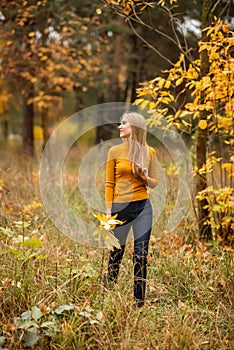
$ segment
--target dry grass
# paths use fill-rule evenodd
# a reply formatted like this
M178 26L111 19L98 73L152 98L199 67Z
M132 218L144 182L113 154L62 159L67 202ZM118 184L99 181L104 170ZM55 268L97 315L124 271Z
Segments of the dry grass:
M32 203L41 203L38 181L38 164L34 161L30 162L11 152L1 150L1 160L0 177L2 181L1 199L0 246L1 259L0 272L0 348L15 349L24 349L25 334L34 326L18 327L14 317L21 317L22 313L38 305L41 311L41 316L36 322L38 338L34 349L116 349L131 350L142 349L174 350L181 349L227 350L233 348L233 251L226 247L222 247L216 242L205 244L194 240L196 228L195 223L186 221L174 234L155 235L158 230L154 229L150 247L148 275L147 296L145 306L139 310L134 308L132 297L132 250L131 245L127 248L119 278L119 282L115 289L104 293L102 283L102 277L107 265L108 252L80 245L63 236L52 224L41 206ZM51 322L55 327L49 335L42 326L42 322ZM73 309L56 314L56 307L73 304ZM23 227L18 221L28 221L28 227ZM31 244L23 244L30 238ZM77 203L78 198L72 198Z

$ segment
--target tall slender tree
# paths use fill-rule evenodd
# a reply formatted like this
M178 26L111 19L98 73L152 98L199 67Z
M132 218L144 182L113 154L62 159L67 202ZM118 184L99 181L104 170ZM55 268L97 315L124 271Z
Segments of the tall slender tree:
M207 145L208 139L207 128L198 128L197 133L196 147L196 151L197 175L197 193L204 190L207 186L207 178L206 173L200 173L200 169L206 164L207 158ZM212 239L212 230L210 225L204 225L204 222L208 220L209 213L207 205L207 199L205 198L198 202L198 216L199 234L201 239L208 240ZM212 17L211 8L213 1L211 0L203 0L202 3L201 26L202 31L201 40L204 42L208 40L207 33L204 29L208 27L212 22L213 18ZM200 69L201 79L208 74L209 70L209 58L206 50L202 50L200 54L200 59L201 65ZM200 119L201 119L207 122L207 117L208 113L205 109L200 112ZM201 92L200 97L200 104L204 104L204 98L205 100L204 92Z

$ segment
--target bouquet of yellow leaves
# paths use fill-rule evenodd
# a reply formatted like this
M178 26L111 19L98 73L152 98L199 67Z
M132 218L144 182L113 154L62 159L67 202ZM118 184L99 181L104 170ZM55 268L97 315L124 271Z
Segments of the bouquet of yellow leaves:
M112 231L116 226L117 225L121 225L125 222L116 219L118 215L118 214L115 215L108 219L104 213L96 213L98 214L93 214L99 221L99 229L94 231L93 235L98 235L98 240L100 245L101 241L101 239L104 244L104 246L111 250L115 247L120 249L120 245L118 240L114 235Z

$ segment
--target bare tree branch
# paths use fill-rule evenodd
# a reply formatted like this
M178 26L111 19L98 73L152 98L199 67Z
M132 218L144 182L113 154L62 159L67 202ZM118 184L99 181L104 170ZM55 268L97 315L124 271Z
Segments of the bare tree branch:
M214 12L217 7L221 1L222 0L218 0L216 1L212 4L210 9L209 12Z
M233 4L233 0L230 0L222 9L222 10L218 15L219 18L221 18L228 8L229 11L230 9ZM213 7L211 11L215 11L213 9Z
M177 42L171 37L165 33L154 27L145 23L145 22L140 19L140 18L137 14L135 10L135 8L132 8L134 15L134 17L131 16L131 19L135 21L145 27L153 31L161 36L165 38L169 41L171 42L176 46L177 46Z
M127 17L127 22L128 22L131 28L135 35L151 49L158 55L167 62L171 65L172 65L173 67L174 63L166 57L158 50L146 40L136 31L132 24L131 20L128 18Z
M193 60L189 53L190 51L187 43L186 38L183 34L183 39L185 48L184 50L183 45L180 40L176 31L176 27L179 20L176 16L176 14L173 15L170 9L166 8L163 8L163 11L166 13L170 20L171 25L175 38L175 39L160 30L154 26L146 23L140 18L136 12L135 8L136 7L132 6L132 10L133 14L130 16L126 16L123 11L123 9L118 6L114 6L106 3L114 12L120 16L125 18L125 20L130 26L136 36L158 55L167 62L171 65L174 65L171 60L164 56L156 47L151 44L141 35L137 31L134 27L132 22L135 22L165 38L171 43L175 45L188 61L194 68L199 73L196 66L194 65ZM184 63L184 70L185 68L185 61Z

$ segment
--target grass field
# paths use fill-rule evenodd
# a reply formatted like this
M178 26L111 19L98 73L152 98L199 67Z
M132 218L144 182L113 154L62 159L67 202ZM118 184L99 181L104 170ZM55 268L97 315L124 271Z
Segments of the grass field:
M58 231L47 216L41 202L38 179L38 161L29 161L8 149L1 149L0 184L1 193L0 246L0 349L13 349L18 350L26 348L41 349L81 349L130 350L145 349L172 350L176 349L227 350L234 349L233 314L234 291L233 276L233 252L230 248L221 246L218 242L202 243L196 240L196 224L192 210L181 226L173 233L161 232L161 220L156 224L153 230L150 247L146 304L141 310L134 307L132 292L133 273L132 262L132 244L127 247L120 273L118 286L111 291L105 291L103 287L103 277L107 267L108 251L79 244L67 238ZM88 221L90 212L79 206L79 197L71 199L81 211L86 212ZM72 180L67 182L68 194L75 186Z

